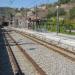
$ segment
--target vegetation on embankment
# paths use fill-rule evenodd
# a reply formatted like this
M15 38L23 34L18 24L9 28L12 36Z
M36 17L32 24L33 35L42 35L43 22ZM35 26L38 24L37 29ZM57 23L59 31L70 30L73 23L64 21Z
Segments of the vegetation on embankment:
M56 32L57 28L56 30L57 26L56 28L57 24L57 18L56 20L57 16L57 11L56 6L58 3L59 7L58 11L59 13L59 33L64 33L71 34L75 34L75 2L74 4L75 1L73 0L58 0L58 2L53 5L47 5L48 13L45 18L47 19L45 22L40 24L40 28L43 29L48 30L46 31Z

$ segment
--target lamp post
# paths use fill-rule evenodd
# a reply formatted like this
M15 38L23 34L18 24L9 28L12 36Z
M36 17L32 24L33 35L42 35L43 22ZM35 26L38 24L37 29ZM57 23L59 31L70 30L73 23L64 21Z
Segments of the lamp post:
M59 6L58 5L56 6L57 10L57 18L56 23L57 21L56 27L56 31L58 36L59 30Z

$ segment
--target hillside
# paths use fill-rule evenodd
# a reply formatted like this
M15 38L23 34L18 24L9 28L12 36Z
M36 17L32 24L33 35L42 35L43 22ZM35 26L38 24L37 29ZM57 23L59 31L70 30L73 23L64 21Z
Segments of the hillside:
M66 11L71 9L71 8L75 7L75 3L68 3L66 4L61 4L61 8L64 8Z
M0 16L10 16L10 14L15 14L15 9L14 8L6 7L0 7Z

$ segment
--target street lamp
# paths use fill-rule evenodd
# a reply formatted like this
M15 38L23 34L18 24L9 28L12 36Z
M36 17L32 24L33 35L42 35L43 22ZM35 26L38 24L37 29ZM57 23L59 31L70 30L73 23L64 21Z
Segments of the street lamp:
M59 32L59 6L58 5L56 6L57 10L57 16L56 14L57 18L56 22L57 22L56 26L57 36Z

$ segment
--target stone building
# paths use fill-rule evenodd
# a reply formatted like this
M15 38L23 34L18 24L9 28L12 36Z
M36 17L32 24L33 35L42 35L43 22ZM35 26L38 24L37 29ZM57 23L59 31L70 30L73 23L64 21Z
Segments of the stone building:
M36 9L38 10L36 14L36 12L35 8L34 10L33 8L25 13L25 10L22 14L22 11L17 12L14 17L13 20L13 25L11 26L22 28L28 28L29 24L31 28L31 25L35 25L40 22L38 21L41 20L47 15L48 11L46 8L47 7L42 7L41 9L40 7ZM31 18L31 22L30 20Z

